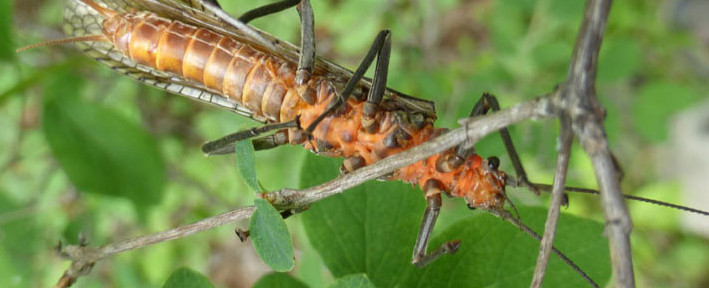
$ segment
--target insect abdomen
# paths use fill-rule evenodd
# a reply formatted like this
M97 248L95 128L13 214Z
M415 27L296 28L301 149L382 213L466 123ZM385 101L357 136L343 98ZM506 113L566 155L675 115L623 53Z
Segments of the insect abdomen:
M278 58L267 55L248 45L242 44L231 38L217 34L208 30L194 27L183 23L162 18L151 14L141 17L136 15L134 20L124 22L126 29L117 29L126 35L112 35L116 42L115 47L126 47L128 51L122 51L137 63L164 71L168 71L203 85L241 103L256 115L263 116L272 121L291 120L289 119L280 119L282 103L287 92L293 85L294 69L292 65Z

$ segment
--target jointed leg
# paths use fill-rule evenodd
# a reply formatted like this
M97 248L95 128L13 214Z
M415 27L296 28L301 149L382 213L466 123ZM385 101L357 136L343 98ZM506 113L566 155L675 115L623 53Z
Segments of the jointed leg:
M423 267L434 261L445 254L454 254L458 249L460 242L457 240L450 241L445 243L434 251L427 253L428 243L437 219L440 209L442 203L441 196L442 191L437 180L430 180L425 184L424 191L427 201L427 206L420 228L414 248L412 258L412 263L417 267Z
M244 23L247 23L255 19L272 14L279 12L298 5L302 1L298 0L285 0L281 1L256 8L252 10L248 11L241 15L238 19Z
M535 193L539 195L540 191L532 183L528 181L526 172L522 165L518 154L515 148L511 137L507 128L501 128L499 132L508 154L511 160L517 176L517 183L528 187ZM496 97L485 92L480 99L476 103L470 115L470 117L485 115L491 110L495 112L500 110L499 102L497 101ZM471 145L466 145L465 143L457 147L456 156L451 165L456 166L462 164L463 159L474 152L474 147Z
M315 54L314 29L314 15L312 7L309 0L284 0L282 1L266 5L249 11L240 16L239 20L246 23L258 18L279 12L297 5L297 9L301 20L301 53L295 81L300 85L307 83L314 68Z
M377 61L375 73L372 85L367 97L367 102L363 111L365 115L362 120L364 126L366 130L371 131L375 128L373 118L376 113L384 93L387 78L388 64L391 47L391 32L388 30L383 30L376 37L370 49L338 97L329 104L326 111L307 127L306 134L311 134L319 123L346 102L365 73L372 63L376 55Z
M252 138L273 130L278 130L290 128L295 128L299 127L298 119L292 121L281 123L271 124L240 131L223 137L217 140L206 143L202 147L203 152L209 155L229 154L234 152L234 146L236 142L243 140ZM255 149L262 150L277 146L283 143L272 135L278 135L278 133L271 135L254 140ZM275 146L269 147L269 143L276 144ZM260 149L257 147L263 147Z

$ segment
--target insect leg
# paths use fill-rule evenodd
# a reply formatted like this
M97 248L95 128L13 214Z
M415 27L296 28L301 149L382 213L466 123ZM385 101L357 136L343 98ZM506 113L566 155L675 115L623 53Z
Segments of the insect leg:
M447 242L442 245L437 249L429 253L426 253L429 241L442 204L440 184L435 180L428 180L425 185L424 190L427 201L427 207L423 217L417 239L413 249L412 262L415 266L420 268L425 266L434 261L445 254L454 254L458 249L460 243L459 239Z
M523 167L511 137L507 128L501 128L499 132L508 154L511 160L517 176L516 181L518 185L522 185L530 188L535 193L538 195L541 193L539 189L530 182L528 181L526 172ZM470 115L470 117L480 116L486 114L491 110L495 112L500 110L499 102L496 97L486 92L485 92L476 103ZM449 164L455 167L459 166L465 158L474 152L474 146L464 143L456 148L456 157L452 161L454 162Z
M327 110L306 128L306 134L311 134L319 123L346 102L359 82L363 77L368 68L371 66L375 56L377 57L377 65L374 77L374 82L368 96L368 102L372 102L378 104L383 96L386 80L386 71L388 67L388 59L391 43L391 32L388 30L382 30L375 39L372 45L357 69L347 83L345 87L341 92L339 96L329 103ZM375 108L374 112L376 112L376 105Z
M391 33L387 33L384 39L384 42L378 54L377 59L372 86L368 93L367 100L363 106L363 111L362 124L366 131L372 134L378 127L375 117L383 97L387 82L388 70L391 48Z
M216 155L233 153L233 148L236 142L243 140L252 138L273 130L278 130L290 128L295 128L299 127L298 119L291 121L282 123L268 124L260 127L256 127L240 131L223 137L217 140L206 143L202 147L202 151L208 155ZM268 148L259 149L259 150L268 149ZM260 144L267 145L264 143L258 143ZM260 142L268 141L268 139ZM259 138L258 140L263 138ZM271 148L276 146L272 146Z
M255 19L279 12L297 5L297 9L301 20L301 52L295 80L298 85L306 84L310 78L314 66L315 56L314 27L314 15L312 7L309 0L286 0L270 4L248 11L237 19L245 23L247 23Z
M239 17L238 20L244 23L247 23L255 19L272 14L282 11L295 6L299 4L302 0L284 0L274 3L265 5L246 12Z
M255 151L267 150L282 145L289 143L288 140L288 129L283 129L273 134L255 139L252 141Z

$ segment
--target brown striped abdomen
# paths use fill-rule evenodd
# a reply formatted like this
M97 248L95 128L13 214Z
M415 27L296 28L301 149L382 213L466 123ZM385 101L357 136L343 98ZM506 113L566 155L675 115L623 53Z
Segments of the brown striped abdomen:
M301 98L294 81L296 66L281 59L264 53L255 49L251 46L207 30L157 16L151 13L139 14L125 14L106 20L109 24L113 21L122 22L114 25L119 27L113 35L108 35L119 50L138 63L158 70L171 72L198 83L237 101L258 116L262 116L273 122L285 122L293 119L295 114L282 105L287 98ZM319 81L315 78L301 87L301 91L314 93Z

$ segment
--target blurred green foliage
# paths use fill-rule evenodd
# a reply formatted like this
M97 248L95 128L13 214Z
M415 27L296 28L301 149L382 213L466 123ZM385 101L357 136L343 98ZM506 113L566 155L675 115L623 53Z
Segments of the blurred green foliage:
M248 119L167 94L123 77L83 56L71 45L35 49L16 56L12 51L19 46L64 37L61 28L63 0L14 1L0 0L0 41L0 287L46 287L54 284L69 264L53 254L57 240L77 244L79 232L95 246L174 227L253 203L252 189L242 181L232 156L206 158L198 147L203 143L256 124ZM314 1L318 54L347 67L355 68L379 29L392 29L393 47L388 86L437 103L438 126L455 128L457 120L466 116L483 91L498 95L503 108L548 92L565 78L584 4L582 0L470 0L414 1ZM666 144L670 119L684 109L705 100L709 85L696 56L708 51L696 37L671 25L672 1L614 1L599 62L597 92L608 113L606 126L614 152L625 169L624 191L678 203L679 185L661 170L666 164L660 154ZM286 220L294 240L296 265L291 278L274 273L259 283L284 283L282 287L332 285L334 277L363 272L380 288L397 282L386 275L402 276L413 269L408 260L425 202L420 193L400 183L367 183L364 192L347 193L328 201L344 206L314 205L311 210ZM267 269L253 254L250 242L234 245L233 227L223 227L184 239L123 254L100 262L89 276L80 279L75 287L161 287L178 267L187 266L208 277L218 287L252 286ZM679 226L678 212L642 203L630 203L636 228L633 237L638 287L703 287L709 280L701 268L709 266L707 239L684 232ZM478 245L483 258L460 254L434 264L418 283L453 283L475 285L510 283L501 274L513 269L533 269L511 256L527 255L524 261L534 261L537 246L526 236L511 236L515 243L495 250L496 244ZM259 181L267 191L297 186L301 175L318 183L333 178L337 168L299 167L308 152L299 147L288 146L257 153L254 161ZM553 171L558 124L549 121L511 126L511 132L532 180L550 182ZM434 244L458 237L502 237L510 227L487 215L472 215L459 200L446 201L434 235ZM607 278L607 253L585 256L577 231L561 229L557 242L594 277ZM299 37L297 12L291 10L254 21L255 26L296 44ZM574 147L569 177L570 185L589 187L595 185L592 168L580 148ZM569 212L602 221L597 199L572 195ZM499 260L500 270L479 269L476 279L442 270L456 260L472 267ZM272 1L221 1L225 10L235 15ZM483 156L505 154L497 136L490 136L475 147ZM509 193L517 205L544 206L545 200L523 190ZM388 210L364 214L378 205L348 206L344 200L365 201L356 197L378 197ZM523 209L523 220L541 230L544 214L540 209ZM469 235L460 225L490 229L486 236ZM336 243L328 226L357 240ZM367 260L359 248L390 254ZM407 243L380 248L393 236ZM372 227L364 229L357 217L370 217ZM367 264L381 259L382 272ZM586 240L604 242L600 232ZM561 221L591 223L570 216ZM476 240L465 240L462 247L476 246ZM503 157L503 170L511 170L507 158ZM351 218L346 222L328 223L335 218ZM552 263L554 272L568 268ZM361 237L372 237L364 248ZM390 227L388 234L376 229Z

